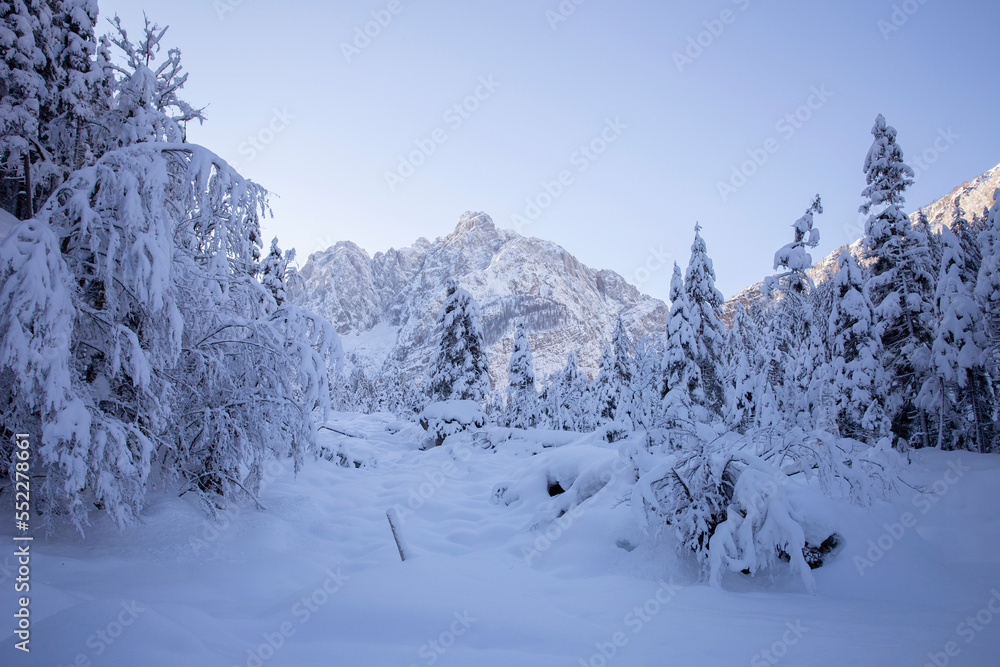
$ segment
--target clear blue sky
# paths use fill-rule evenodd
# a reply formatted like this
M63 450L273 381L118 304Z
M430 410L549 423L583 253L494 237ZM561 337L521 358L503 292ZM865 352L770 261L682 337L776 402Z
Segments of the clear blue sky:
M119 13L127 25L139 29L142 10L170 30L165 42L180 47L191 78L183 96L194 105L208 105L206 125L190 129L189 140L207 145L278 196L265 232L298 249L300 259L339 240L352 239L371 253L447 234L464 210L486 210L500 227L514 228L530 197L550 205L522 232L559 243L594 268L611 268L639 282L642 290L666 299L671 267L647 274L640 268L665 252L686 263L695 221L700 221L726 297L770 272L773 252L790 239L792 223L820 192L827 212L816 220L823 237L814 259L860 235L857 211L865 178L861 170L875 116L881 112L897 130L906 157L934 157L907 196L909 208L917 208L1000 162L1000 82L996 69L1000 4L993 0L846 0L835 2L728 0L681 2L586 0L558 22L560 2L387 0L265 2L261 0L99 0L103 18ZM385 174L399 169L399 160L436 138L444 142L392 191ZM341 47L391 5L391 21L347 59ZM745 182L730 180L734 168L752 157L763 163ZM594 160L577 150L602 136L616 139ZM565 171L562 192L549 203L543 186ZM461 115L450 109L478 91ZM722 199L719 182L739 185ZM681 61L692 40L703 45ZM481 86L480 77L500 85Z

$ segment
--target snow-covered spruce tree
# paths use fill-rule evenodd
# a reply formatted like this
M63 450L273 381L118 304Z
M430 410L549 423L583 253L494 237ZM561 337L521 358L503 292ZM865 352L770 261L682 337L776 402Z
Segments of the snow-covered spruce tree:
M806 212L793 224L794 240L777 251L774 257L774 270L784 269L783 273L768 278L764 283L768 292L777 296L776 310L777 320L773 329L776 336L778 362L783 372L780 385L779 398L783 412L790 423L806 427L815 423L817 416L815 412L820 399L815 393L818 388L817 375L822 369L822 346L813 325L813 304L809 297L814 286L806 271L812 266L812 256L807 250L819 244L819 232L814 226L814 215L823 212L820 196L816 196Z
M617 406L618 389L615 383L614 362L611 352L610 347L606 345L599 360L599 369L596 379L591 386L592 402L594 406L595 426L600 426L612 422L615 417Z
M671 307L667 322L665 348L662 366L664 378L661 414L668 429L691 429L696 418L692 413L693 406L704 403L701 372L697 357L698 349L695 330L680 268L675 261L670 290Z
M1000 378L1000 190L995 190L994 195L994 204L987 214L983 230L979 235L978 240L983 254L983 258L977 278L975 290L975 296L980 303L984 318L984 346L987 353L985 360L986 366L995 381Z
M539 409L532 355L523 320L519 318L516 323L513 346L508 369L509 384L507 389L506 408L506 423L509 428L532 428L538 425Z
M783 296L794 295L806 296L814 285L806 271L813 266L812 256L807 249L817 247L820 239L819 231L814 226L814 216L823 212L820 195L816 195L809 208L793 225L794 235L793 241L777 251L774 257L774 270L784 269L783 273L767 278L766 285L771 290L781 290Z
M863 274L850 250L843 248L838 259L838 271L833 281L836 296L829 320L829 331L832 342L832 391L835 403L836 421L841 435L872 444L889 435L889 423L884 407L886 384L881 359L883 352L880 337L874 327L874 308L865 293Z
M270 293L259 284L259 218L265 209L265 191L243 179L211 152L195 146L150 143L106 154L96 165L79 171L57 191L30 225L22 225L3 245L0 373L9 373L14 381L1 400L5 423L22 424L40 438L38 498L51 513L64 513L79 529L86 524L90 507L99 506L123 527L134 521L140 512L152 472L212 497L256 492L263 458L273 454L300 457L313 440L312 409L325 405L328 358L336 354L334 332L318 318L287 306L278 307ZM50 344L47 338L64 342L42 365L37 358ZM59 321L60 334L46 329Z
M934 279L930 265L931 255L926 236L910 222L902 209L905 189L913 182L913 170L903 162L902 151L896 141L896 131L879 115L872 130L874 140L864 163L867 185L862 194L864 201L859 211L869 215L862 241L863 259L867 262L871 275L866 285L869 298L875 307L876 323L882 338L889 390L886 410L890 417L894 435L913 445L926 446L931 444L930 424L925 410L915 403L930 363L930 347L933 341Z
M552 409L553 415L552 428L557 430L576 431L582 432L590 430L596 426L593 422L592 409L588 403L589 396L586 379L582 376L577 365L575 353L571 351L564 367L555 378L555 390L553 394L558 397L557 405Z
M918 404L926 410L935 429L935 446L946 449L967 449L983 452L993 450L993 430L991 384L984 369L983 358L982 312L973 294L973 286L963 279L969 272L961 241L956 233L946 226L942 231L943 261L937 287L936 302L938 317L937 333L932 346L930 368L918 398Z
M633 397L635 409L633 420L636 429L647 430L656 427L661 420L660 414L663 383L663 374L662 363L663 353L662 336L658 340L648 336L644 336L634 341L634 366L635 378L633 386Z
M457 400L468 400L483 403L490 391L487 359L478 305L469 292L459 288L455 279L449 279L446 289L446 296L437 322L438 348L436 357L432 363L427 382L428 393L433 401Z
M724 408L725 393L722 384L722 348L725 336L725 328L721 320L723 296L715 287L716 276L712 260L708 257L706 244L700 234L701 226L696 223L694 240L684 282L684 288L697 347L696 357L701 376L702 396L697 400L715 416L721 416Z
M765 359L760 350L762 335L756 324L741 304L737 304L726 336L724 361L726 397L724 421L728 428L744 433L752 426L759 394L759 385L766 375Z
M632 342L619 314L612 337L613 361L612 379L616 394L614 420L627 430L634 430L641 418L636 395L636 383L637 375Z
M35 41L39 18L27 0L9 0L0 5L0 82L4 82L0 89L0 159L2 163L4 179L0 179L3 197L2 205L11 212L16 211L19 219L29 219L34 213L32 173L30 152L37 149L39 143L41 103L47 94L46 83L38 67L44 64L44 54Z

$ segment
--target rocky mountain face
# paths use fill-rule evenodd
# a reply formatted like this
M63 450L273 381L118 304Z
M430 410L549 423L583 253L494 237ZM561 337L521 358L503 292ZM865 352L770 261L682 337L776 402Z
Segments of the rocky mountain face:
M947 195L912 212L909 217L914 223L922 213L927 216L931 229L939 232L942 226L951 224L956 206L964 210L966 218L970 220L976 215L980 216L994 204L994 192L1000 188L1000 164L981 175L957 187ZM817 285L836 275L838 258L843 246L831 253L814 264L807 273ZM766 297L762 294L763 280L746 288L726 302L725 317L728 321L736 305L741 303L745 307L755 300ZM856 256L860 256L860 239L848 246Z
M651 334L665 323L667 308L662 301L646 296L615 272L591 269L554 243L497 229L488 214L466 212L451 235L431 241L421 238L409 247L376 253L373 258L352 242L341 242L324 252L314 253L300 271L305 286L294 298L328 319L342 336L348 364L376 372L388 360L413 377L423 376L435 350L434 326L444 298L447 278L453 277L479 301L492 379L495 387L505 386L516 318L524 317L534 358L536 375L541 378L563 367L569 350L575 350L581 370L594 377L601 352L610 339L619 314L632 335Z

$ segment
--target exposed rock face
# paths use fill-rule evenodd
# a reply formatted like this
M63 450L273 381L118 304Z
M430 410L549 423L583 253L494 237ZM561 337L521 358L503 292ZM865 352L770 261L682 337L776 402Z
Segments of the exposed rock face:
M387 358L397 361L401 368L417 377L422 375L435 349L434 327L445 293L446 279L453 277L479 301L494 386L503 386L513 339L514 319L524 317L539 379L563 366L570 350L576 351L581 370L594 376L603 346L609 341L619 313L632 335L653 333L667 319L664 302L642 294L616 272L592 270L556 244L497 229L487 214L467 212L450 235L432 242L421 238L410 247L380 252L372 257L352 242L340 242L327 251L313 254L300 272L307 285L296 300L329 319L341 334L350 362L376 372Z

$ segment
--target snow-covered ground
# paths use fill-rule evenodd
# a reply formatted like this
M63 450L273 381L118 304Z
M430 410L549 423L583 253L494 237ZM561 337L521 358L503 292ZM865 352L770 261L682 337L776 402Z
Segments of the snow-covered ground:
M0 209L0 241L6 238L12 230L20 221L14 216L5 210Z
M35 538L31 563L31 655L14 650L11 619L16 604L13 594L2 595L2 664L159 666L366 665L553 665L1000 665L1000 456L917 451L904 479L926 493L908 489L895 502L867 510L834 505L845 545L834 561L815 571L818 592L809 596L798 578L783 572L751 580L734 574L720 591L698 583L666 539L656 544L641 536L627 502L627 480L614 480L575 509L554 520L560 497L549 499L549 484L567 485L586 471L610 469L618 450L589 436L543 432L507 439L494 429L492 450L466 440L419 452L420 428L385 418L339 415L322 434L329 458L308 462L298 477L275 462L266 477L259 510L249 501L210 521L192 498L158 494L148 508L144 525L122 535L101 516L82 537ZM11 591L17 574L13 542L5 521L6 554L0 554L2 586ZM401 562L385 512L393 509L407 561Z

